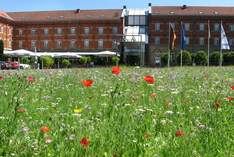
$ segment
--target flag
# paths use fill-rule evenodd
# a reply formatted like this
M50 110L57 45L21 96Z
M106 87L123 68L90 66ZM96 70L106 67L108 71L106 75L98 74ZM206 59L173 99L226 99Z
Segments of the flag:
M221 50L230 50L230 48L227 37L222 24L221 25Z
M169 23L170 31L170 37L169 46L170 50L173 50L175 48L175 44L176 36L175 30L171 23Z
M182 22L181 23L181 49L184 50L185 48L186 40L184 26Z

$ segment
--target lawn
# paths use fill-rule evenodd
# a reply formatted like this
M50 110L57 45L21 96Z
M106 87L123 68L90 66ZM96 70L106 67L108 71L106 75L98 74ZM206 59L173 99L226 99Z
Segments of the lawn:
M72 69L33 71L0 71L0 156L15 156L26 157L39 156L44 157L48 156L61 157L156 157L234 157L234 67L210 67L192 67L156 69L150 68L121 67L121 71L118 75L118 68L114 75L111 68Z

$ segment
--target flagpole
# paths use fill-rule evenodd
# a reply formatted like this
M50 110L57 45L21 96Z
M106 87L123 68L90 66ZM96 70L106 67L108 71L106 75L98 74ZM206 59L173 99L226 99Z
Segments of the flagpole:
M170 29L170 21L168 27L169 25L168 29L169 28L168 40L169 38L168 45L168 69L170 66L170 39L171 41L170 36L170 32L171 34Z
M220 32L220 58L219 65L221 68L222 64L222 21L221 19Z
M184 36L183 31L183 27L182 29L183 25L182 27L182 20L181 22L181 45L183 44L184 44L183 41L184 40L183 37ZM182 62L184 61L182 61L183 57L182 58L183 52L182 48L183 50L182 46L181 47L181 52L179 53L181 53L180 57L181 55L180 60L180 65L182 68L183 64Z
M209 58L210 54L210 21L208 19L208 56L207 60L208 58L208 62L207 66L209 67L209 66L210 58L209 60L210 56Z

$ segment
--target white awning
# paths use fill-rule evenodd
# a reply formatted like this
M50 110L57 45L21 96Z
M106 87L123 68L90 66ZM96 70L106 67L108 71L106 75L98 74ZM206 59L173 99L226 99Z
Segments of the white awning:
M29 56L33 54L33 52L31 51L26 50L22 49L18 49L20 50L9 51L5 51L4 49L4 54L8 56L20 57L23 56Z

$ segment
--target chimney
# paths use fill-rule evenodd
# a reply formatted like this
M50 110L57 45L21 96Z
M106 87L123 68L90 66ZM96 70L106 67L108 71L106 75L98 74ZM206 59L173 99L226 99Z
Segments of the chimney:
M150 3L148 3L148 6L151 7L153 5Z
M75 13L79 13L80 11L80 9L76 9Z
M126 5L125 6L124 4L123 9L126 9Z
M182 10L187 9L187 5L183 5L181 8Z

